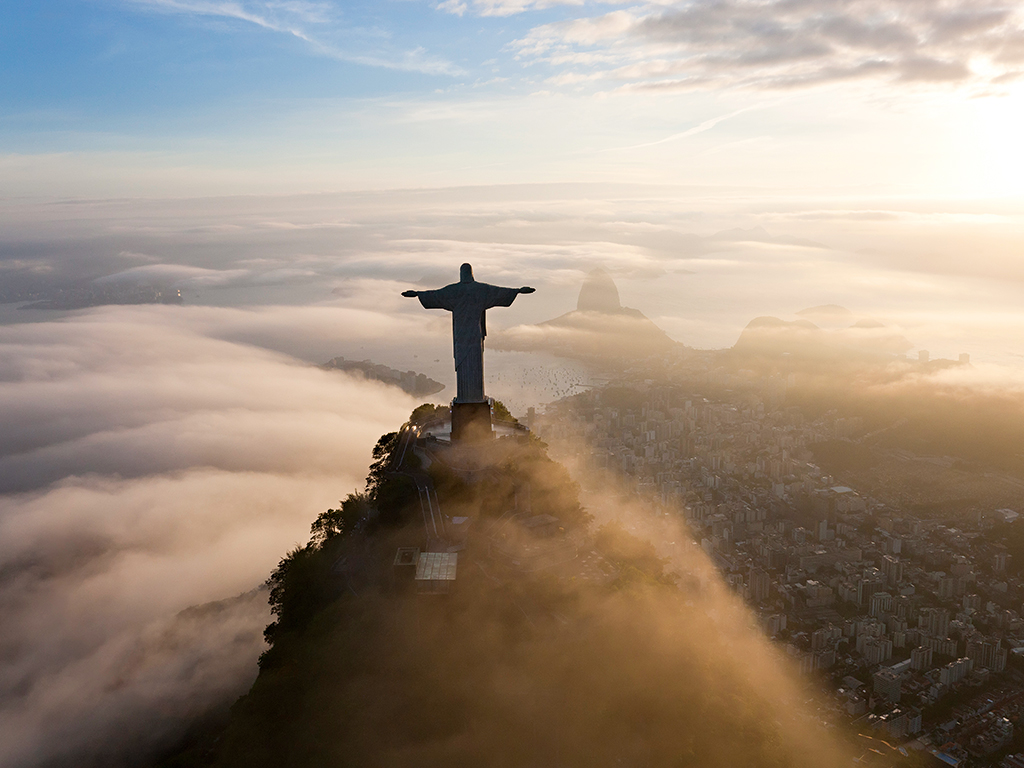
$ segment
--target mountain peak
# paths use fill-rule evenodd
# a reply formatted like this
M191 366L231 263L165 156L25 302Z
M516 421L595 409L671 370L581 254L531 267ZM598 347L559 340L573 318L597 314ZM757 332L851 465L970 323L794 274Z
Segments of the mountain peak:
M616 285L609 274L601 268L596 268L589 273L581 288L577 305L577 310L609 314L618 312L622 309Z

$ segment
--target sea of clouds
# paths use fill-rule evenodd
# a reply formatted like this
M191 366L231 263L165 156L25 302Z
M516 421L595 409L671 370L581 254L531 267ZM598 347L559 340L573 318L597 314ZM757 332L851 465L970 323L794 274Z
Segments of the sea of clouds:
M67 755L124 757L173 735L188 718L242 693L253 676L269 614L264 593L255 592L287 549L306 541L311 519L362 483L372 445L381 434L400 425L415 403L400 390L322 370L276 352L210 335L219 320L229 326L240 311L163 307L119 307L91 310L63 320L0 326L0 614L0 765L28 765ZM185 608L241 596L224 604L180 615Z

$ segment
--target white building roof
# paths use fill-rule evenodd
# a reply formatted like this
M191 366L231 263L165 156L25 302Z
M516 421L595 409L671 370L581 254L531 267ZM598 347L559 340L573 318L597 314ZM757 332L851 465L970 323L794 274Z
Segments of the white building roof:
M415 580L444 581L454 581L456 577L457 563L457 553L441 552L425 552L420 554L417 564Z

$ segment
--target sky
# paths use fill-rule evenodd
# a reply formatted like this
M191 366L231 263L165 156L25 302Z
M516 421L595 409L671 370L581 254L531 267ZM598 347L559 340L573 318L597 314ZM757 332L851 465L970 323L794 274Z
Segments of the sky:
M1024 115L1024 34L1019 4L986 0L797 0L628 3L542 0L323 2L300 0L62 0L34 4L15 0L0 11L0 195L182 195L582 181L688 184L821 193L999 198L1024 194L1024 153L1017 138Z
M289 0L7 0L0 4L0 292L123 284L181 289L182 306L100 307L59 313L0 303L0 655L0 767L34 765L60 747L85 754L110 733L151 734L151 713L180 714L242 692L254 674L267 607L251 594L287 550L306 540L310 520L362 483L376 437L398 426L417 403L399 391L314 367L338 355L423 372L448 386L434 399L447 401L454 383L449 322L399 293L449 283L470 260L479 280L538 289L488 316L487 387L517 414L565 393L588 374L573 363L499 349L502 333L572 311L583 277L596 266L612 274L624 305L641 310L677 341L703 350L729 347L754 316L793 318L806 307L839 303L859 319L879 321L934 357L972 356L957 384L1024 390L1024 7L985 0L745 0L625 2L482 0L342 2ZM191 605L234 599L223 611L181 616Z

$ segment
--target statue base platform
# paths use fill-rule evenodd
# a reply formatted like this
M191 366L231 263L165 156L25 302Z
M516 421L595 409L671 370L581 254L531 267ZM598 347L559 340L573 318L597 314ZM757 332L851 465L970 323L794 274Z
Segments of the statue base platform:
M490 405L487 401L477 403L453 403L451 407L451 438L453 443L465 443L480 442L493 439Z

